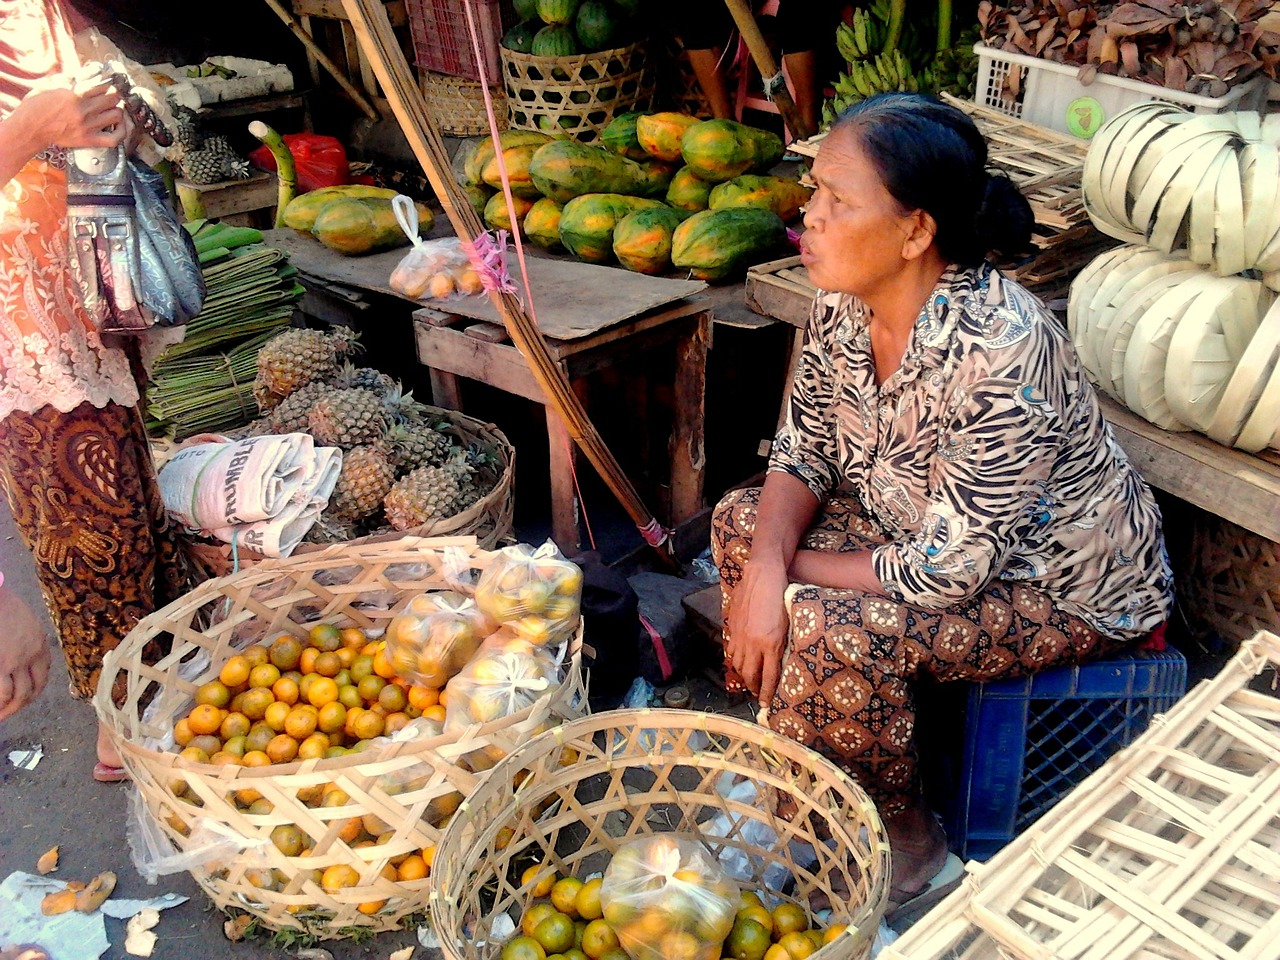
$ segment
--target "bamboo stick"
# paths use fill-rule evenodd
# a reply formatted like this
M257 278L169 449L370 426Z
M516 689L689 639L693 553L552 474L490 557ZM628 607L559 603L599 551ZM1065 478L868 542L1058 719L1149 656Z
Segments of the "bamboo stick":
M343 5L362 48L413 151L460 240L470 243L486 229L449 172L451 165L448 153L395 37L381 0L343 0ZM640 530L667 564L676 565L669 536L654 542L652 530L661 529L590 420L562 370L554 362L539 331L519 300L509 293L495 291L489 295L514 345L518 348L551 405L557 410L570 434ZM465 0L470 17L472 0Z
M285 8L276 0L264 0L267 4L298 38L307 50L326 71L330 73L342 88L371 120L378 120L380 116L377 110L365 95L347 78L343 72Z
M760 74L766 81L779 73L779 69L746 0L725 0L727 6ZM797 139L809 137L814 133L800 115L784 82L770 96L787 126Z

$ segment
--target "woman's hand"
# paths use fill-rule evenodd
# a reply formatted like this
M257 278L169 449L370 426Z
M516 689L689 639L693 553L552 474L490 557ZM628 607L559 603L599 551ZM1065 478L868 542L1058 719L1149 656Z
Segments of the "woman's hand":
M0 584L0 622L5 623L5 636L0 641L0 721L13 715L37 697L46 684L50 668L49 642L45 631L31 609L12 591Z
M785 566L781 563L752 560L744 568L742 580L734 591L727 619L729 646L727 650L730 662L748 688L756 694L762 707L768 707L779 682L781 663L788 639L789 625L785 604L785 592L789 582Z
M114 147L124 139L127 132L124 113L120 106L120 95L110 83L100 83L81 92L68 88L47 89L28 95L11 114L11 118L18 119L42 141L37 150L50 144L65 148L92 147Z

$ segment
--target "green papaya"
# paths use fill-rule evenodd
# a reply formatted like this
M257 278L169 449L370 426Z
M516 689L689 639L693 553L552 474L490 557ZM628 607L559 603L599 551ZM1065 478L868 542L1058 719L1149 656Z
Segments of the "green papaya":
M395 217L390 198L378 197L342 197L328 201L318 212L310 232L327 247L345 255L359 255L410 243ZM430 232L434 222L433 212L422 203L414 203L418 213L420 236Z
M613 233L616 226L625 216L637 210L664 206L660 201L618 194L595 193L576 197L563 206L560 223L560 238L566 249L575 257L586 262L605 263L612 258Z
M656 160L651 160L640 164L643 171L643 178L636 192L640 196L659 198L664 198L677 168L675 164L667 163Z
M515 232L507 203L504 194L500 192L491 196L486 204L483 216L484 221L491 229L502 229L511 233ZM513 194L514 212L515 216L514 225L518 227L534 204L534 200Z
M283 219L286 226L302 231L309 231L313 228L317 215L324 206L336 199L379 198L388 201L398 192L391 189L355 184L319 188L297 196L286 206Z
M545 249L555 251L563 249L559 232L562 209L561 205L546 197L536 201L526 214L523 221L524 234L535 244Z
M486 169L493 160L496 152L492 138L481 138L464 163L464 182L480 184L485 182L484 173ZM500 132L499 139L503 151L525 144L544 144L553 139L543 132L529 130L505 130Z
M781 218L771 211L754 207L739 207L702 211L691 216L674 230L672 245L672 262L676 268L689 270L694 278L715 282L738 276L747 266L772 256L786 240L786 228Z
M671 255L673 232L683 219L682 212L666 206L634 211L618 222L613 234L613 252L619 263L630 270L647 274L661 274L671 269Z
M681 138L681 152L685 163L699 178L712 183L720 183L749 172L765 172L779 161L784 153L781 138L775 134L727 119L715 119L698 122L687 129Z
M674 174L666 192L666 202L673 207L689 212L697 212L708 208L710 193L714 185L697 177L688 166L680 167Z
M612 151L629 159L639 162L651 159L646 150L640 145L637 134L637 122L646 113L635 111L622 114L616 117L605 126L600 135L601 144Z
M707 204L711 210L733 207L758 207L771 210L785 222L790 222L798 218L810 195L810 190L793 179L773 176L746 174L712 187Z
M642 166L596 144L586 144L573 140L558 140L546 144L534 153L529 166L530 179L542 194L562 204L578 196L593 193L637 194L648 179Z

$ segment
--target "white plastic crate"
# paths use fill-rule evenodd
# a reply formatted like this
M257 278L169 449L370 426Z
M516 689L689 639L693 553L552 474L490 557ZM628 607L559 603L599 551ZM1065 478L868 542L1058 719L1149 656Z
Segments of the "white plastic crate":
M1265 111L1268 92L1268 81L1260 75L1231 89L1223 97L1213 98L1186 93L1135 80L1098 73L1088 86L1077 80L1079 67L991 48L979 43L973 46L980 63L974 101L1014 117L1087 139L1112 116L1135 103L1156 100L1177 104L1196 113L1219 113L1228 110ZM1019 99L1010 99L1004 90L1006 77L1014 70L1022 71Z

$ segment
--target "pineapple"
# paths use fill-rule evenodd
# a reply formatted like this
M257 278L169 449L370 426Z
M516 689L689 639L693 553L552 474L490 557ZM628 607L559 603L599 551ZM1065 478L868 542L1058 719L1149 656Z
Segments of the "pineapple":
M359 521L369 517L381 508L383 500L391 490L395 480L394 468L381 448L376 445L356 446L344 454L341 471L326 513L339 520Z
M257 361L258 368L254 386L254 396L263 412L269 411L287 396L299 388L313 381L329 378L336 373L338 357L356 349L354 333L342 327L332 333L312 329L290 328L270 339L259 351Z
M362 389L376 394L383 399L399 394L400 384L389 375L372 367L357 367L348 360L333 380L335 386L345 389Z
M392 461L400 472L406 473L422 466L443 466L456 449L453 438L430 424L421 421L395 425L389 436Z
M359 530L354 523L335 516L327 509L320 515L312 526L303 537L304 541L310 543L325 544L344 543L356 538L359 534Z
M199 184L207 184L236 179L247 179L250 175L249 162L235 153L228 140L222 136L205 137L199 148L185 150L181 160L182 173L187 180Z
M405 531L432 521L455 516L461 509L460 504L464 487L471 478L472 469L460 455L441 467L431 466L419 467L397 481L385 498L384 505L388 521L398 530Z
M325 381L316 380L301 387L287 396L266 415L250 424L250 435L297 433L308 431L308 416L311 406L328 392L332 391L332 386Z
M331 389L311 406L308 416L309 433L321 444L340 447L345 450L384 439L388 429L388 415L382 402L375 394L359 389Z

